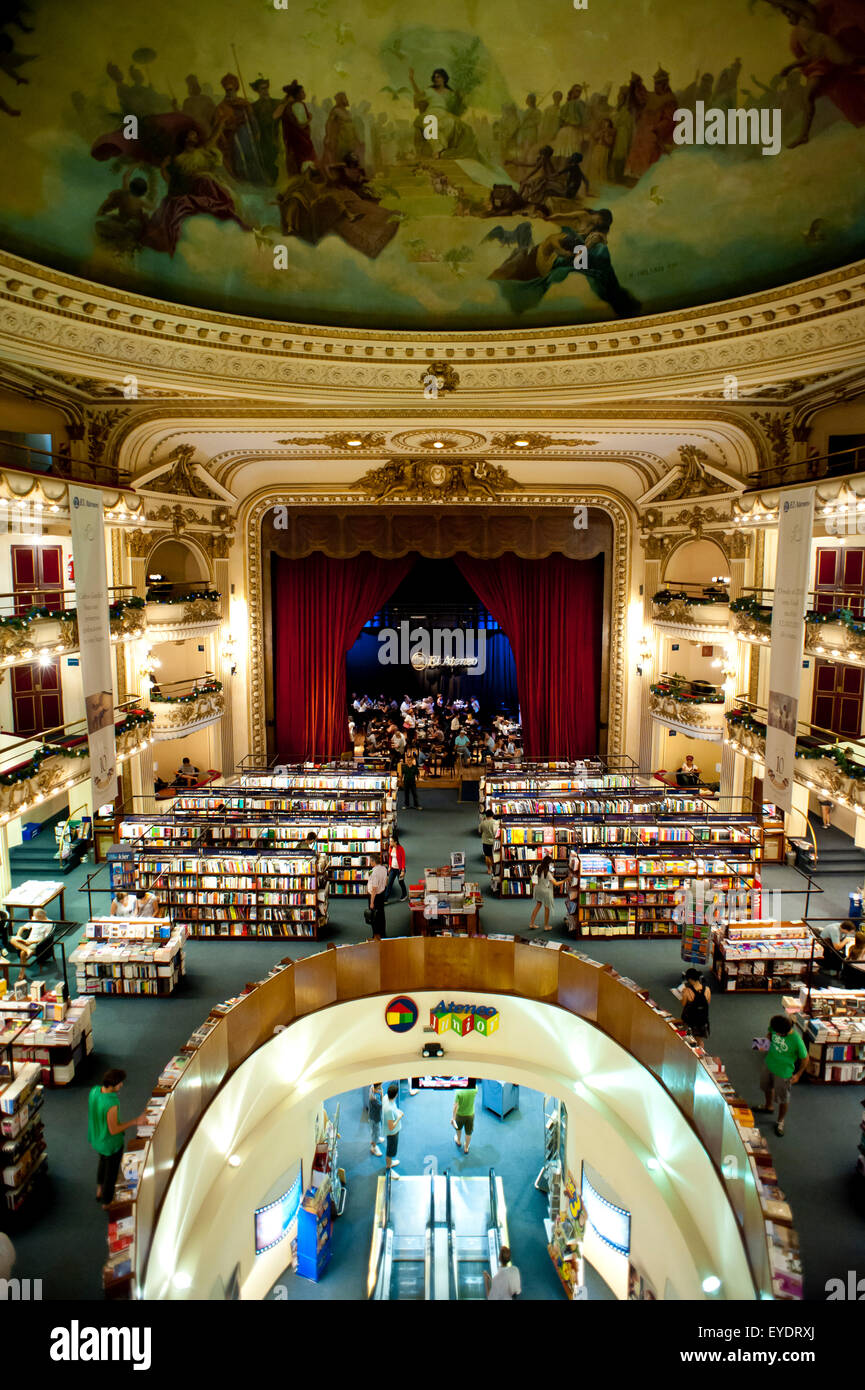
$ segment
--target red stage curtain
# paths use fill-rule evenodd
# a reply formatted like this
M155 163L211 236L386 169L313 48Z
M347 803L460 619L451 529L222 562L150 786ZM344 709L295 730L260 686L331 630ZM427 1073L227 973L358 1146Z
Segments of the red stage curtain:
M363 626L391 594L411 568L414 556L385 560L366 553L344 561L315 553L300 559L273 558L272 579L274 701L277 750L281 761L323 760L338 756L347 747L345 658Z
M590 560L572 560L558 553L536 561L508 553L491 561L460 555L454 557L464 576L508 636L515 655L525 751L528 758L585 756L598 751L598 717L601 659L604 567L603 554Z

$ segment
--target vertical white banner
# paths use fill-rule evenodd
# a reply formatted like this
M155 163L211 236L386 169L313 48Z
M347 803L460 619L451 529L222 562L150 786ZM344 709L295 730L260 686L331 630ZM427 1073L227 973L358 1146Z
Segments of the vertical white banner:
M71 527L81 671L87 723L94 809L115 799L118 787L117 776L111 646L102 494L98 489L69 485Z
M792 809L792 786L794 778L796 735L805 629L804 617L810 577L810 559L816 489L808 488L781 494L780 500L777 562L773 605L766 747L766 795L788 814Z

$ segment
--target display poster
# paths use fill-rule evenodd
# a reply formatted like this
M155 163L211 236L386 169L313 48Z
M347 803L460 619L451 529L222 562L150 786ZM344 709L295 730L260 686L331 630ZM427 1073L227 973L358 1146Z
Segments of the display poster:
M98 807L114 800L118 791L114 714L114 705L104 523L102 494L98 489L69 485L69 494L75 589L82 679L88 734L93 805Z
M816 491L814 487L780 494L778 548L774 593L765 762L767 779L775 802L787 813L791 813L801 668L805 629L804 617L810 574L810 556Z

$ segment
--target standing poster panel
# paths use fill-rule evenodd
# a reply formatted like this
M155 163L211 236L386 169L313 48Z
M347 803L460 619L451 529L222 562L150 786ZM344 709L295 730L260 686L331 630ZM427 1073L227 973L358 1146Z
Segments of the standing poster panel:
M810 554L814 514L815 488L781 494L780 498L778 548L774 594L766 746L766 776L772 791L772 799L789 814L791 810L802 655L804 646L804 617L810 572Z
M115 799L118 788L117 779L113 689L103 504L99 489L69 485L69 495L81 669L87 721L94 809Z

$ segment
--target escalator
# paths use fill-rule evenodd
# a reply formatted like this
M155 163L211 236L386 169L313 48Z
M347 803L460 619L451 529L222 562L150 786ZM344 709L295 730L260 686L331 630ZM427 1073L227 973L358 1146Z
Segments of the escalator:
M504 1194L500 1178L490 1169L488 1179L476 1177L433 1176L429 1178L405 1176L395 1185L389 1172L378 1181L368 1281L368 1296L380 1300L442 1301L485 1298L484 1273L496 1273L500 1248L507 1242Z

